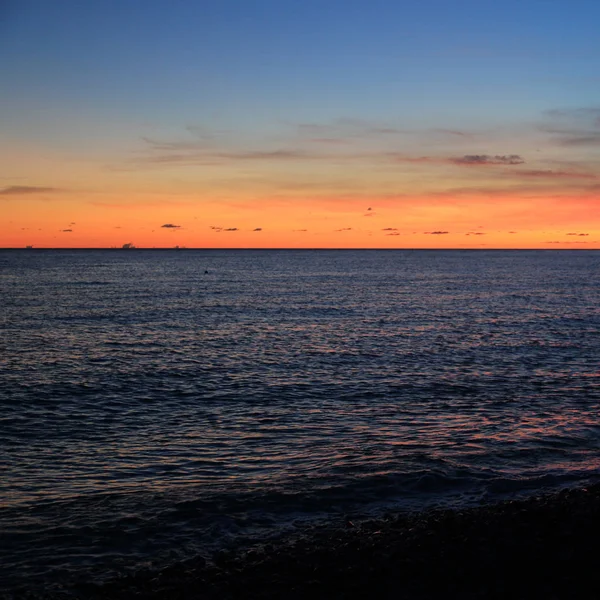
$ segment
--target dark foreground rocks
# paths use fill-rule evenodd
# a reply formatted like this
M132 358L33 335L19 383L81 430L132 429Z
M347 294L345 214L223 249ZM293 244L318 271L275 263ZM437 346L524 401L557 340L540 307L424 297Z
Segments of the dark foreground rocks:
M600 484L585 489L566 491L553 495L464 510L446 510L347 525L344 529L312 531L300 539L242 553L221 553L209 561L200 558L176 565L159 572L138 574L103 586L83 585L51 598L84 598L92 600L143 598L157 600L302 598L312 600L319 598L469 599L474 598L522 599L542 598L547 599L600 598Z

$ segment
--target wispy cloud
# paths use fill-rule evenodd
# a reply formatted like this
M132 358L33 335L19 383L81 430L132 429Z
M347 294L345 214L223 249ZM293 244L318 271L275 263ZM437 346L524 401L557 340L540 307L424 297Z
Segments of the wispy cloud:
M392 136L406 133L406 130L400 129L394 126L387 124L378 123L367 119L345 118L340 118L326 124L312 123L301 123L296 126L300 134L307 134L311 136L325 137L329 139L368 138L376 138Z
M190 201L170 200L162 198L158 199L145 199L133 199L125 201L114 201L116 202L107 201L93 200L88 202L89 205L95 206L103 208L122 210L139 210L158 207L162 208L167 207L191 207L194 203Z
M450 233L447 231L432 231L430 232L424 232L424 234L435 235L444 235Z
M23 195L43 193L51 193L59 191L59 189L52 187L30 186L10 186L4 188L0 190L0 195Z
M600 146L600 107L583 107L572 109L554 109L548 110L544 114L549 121L540 126L541 131L554 135L554 141L561 146L568 147Z
M596 180L600 178L599 176L593 173L572 171L565 171L545 170L541 169L535 170L530 169L526 170L513 171L513 173L521 177L526 177L546 179L592 179Z
M455 130L442 128L432 129L433 132L442 134L454 137L467 138L472 138L474 134L466 132L457 130Z
M324 158L323 154L295 148L282 148L271 150L251 150L229 151L200 150L190 147L188 152L183 148L153 146L150 154L132 161L136 164L173 165L189 166L194 165L213 165L226 164L231 162L252 161L281 161L314 160Z
M543 243L550 244L586 244L589 242L585 241L568 241L570 242L564 241L547 241Z
M171 224L173 223L169 223L161 225L161 228L173 229L177 229L181 228L181 225Z
M470 167L471 166L504 166L517 165L525 163L525 159L521 156L516 154L506 155L495 155L479 154L465 155L458 157L419 155L414 156L401 153L390 152L386 154L390 159L396 162L419 164L447 164Z

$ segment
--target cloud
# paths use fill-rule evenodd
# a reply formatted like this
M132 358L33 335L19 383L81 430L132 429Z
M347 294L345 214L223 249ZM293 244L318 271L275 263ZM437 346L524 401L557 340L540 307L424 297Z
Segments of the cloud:
M262 231L262 228L258 227L260 228L256 228L251 231L258 232Z
M511 165L522 164L526 161L521 156L516 154L506 155L487 155L465 155L459 158L451 159L451 162L461 165L472 165L476 166L483 165Z
M589 233L568 233L565 235L570 236L581 236L579 237L589 236Z
M337 232L350 231L353 229L350 227L346 227L348 228L343 228L335 230Z
M307 160L323 158L323 154L296 148L278 148L271 150L228 150L215 148L207 145L203 142L193 141L165 141L142 137L142 139L151 152L131 162L136 164L175 165L215 165L241 161L267 161Z
M239 228L235 227L226 228L218 226L210 226L210 229L214 230L216 232L232 232L239 231Z
M382 231L398 231L398 229L396 228L389 227L387 228L383 228Z
M566 146L595 146L600 145L600 132L596 133L592 133L584 135L576 135L566 136L560 141L561 145Z
M464 235L470 236L471 235L479 236L486 235L486 233L480 232L469 232Z
M400 233L396 231L393 231L389 233L386 233L387 236L399 236L400 234Z
M182 227L179 225L169 223L161 225L161 228L177 229Z
M430 232L424 232L424 234L437 235L444 235L450 233L447 231L432 231Z
M162 198L154 200L147 199L122 202L93 201L89 201L88 204L104 208L123 210L138 210L144 208L150 208L159 207L164 208L165 206L174 207L188 207L194 204L190 201L168 200Z
M376 138L387 137L405 133L407 132L387 124L378 123L365 119L339 118L327 124L303 123L297 124L297 129L300 134L307 134L330 140L337 139L337 140L351 138Z
M460 157L428 156L429 155L412 156L401 153L394 152L390 152L385 155L396 162L415 164L438 164L442 165L447 164L462 166L477 166L516 165L525 163L525 161L521 156L516 154L506 155L488 155L484 154L478 155L464 155Z
M70 229L62 229L64 230L60 230L58 231L65 232L71 232L74 230Z
M569 171L538 170L524 170L522 171L515 171L519 176L537 178L557 178L561 179L565 178L588 179L599 179L598 175L592 173Z
M556 136L554 141L561 146L570 147L600 146L600 107L583 107L574 109L552 109L544 112L545 116L549 118L550 122L541 126L540 129L545 132Z
M334 145L349 145L352 143L350 140L337 138L313 138L309 140L314 143Z
M22 195L42 193L52 193L58 191L58 188L49 187L31 186L10 186L0 190L0 195Z
M456 137L469 138L473 137L473 135L472 134L456 130L447 129L443 128L438 128L433 130L434 132Z

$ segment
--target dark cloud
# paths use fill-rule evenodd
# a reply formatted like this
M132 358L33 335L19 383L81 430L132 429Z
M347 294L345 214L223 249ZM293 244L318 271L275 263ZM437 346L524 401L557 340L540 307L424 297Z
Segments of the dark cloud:
M514 154L508 155L483 155L465 155L459 158L452 159L450 160L456 164L465 165L511 165L522 164L526 161L519 155Z
M353 229L349 227L347 228L343 228L335 230L337 232L350 231Z
M486 235L486 233L480 232L469 232L464 235L470 236L471 235L479 236Z
M396 231L392 231L392 232L385 234L388 236L399 236L400 234L400 233Z
M578 236L582 237L589 236L589 233L568 233L565 235L570 236Z
M549 244L586 244L589 242L585 241L572 241L567 242L563 241L547 241L544 243Z
M252 230L255 232L263 231L262 230L262 228L258 227L260 228L256 228Z
M235 227L231 227L227 228L216 226L210 226L210 229L214 230L216 232L232 232L239 231L239 228Z
M510 231L507 233L511 234L515 234L518 232L514 231Z
M71 232L74 230L70 229L62 229L64 230L60 230L58 231L65 232Z
M181 228L181 226L179 225L168 223L166 224L161 225L161 228L176 229Z
M444 235L450 233L447 231L432 231L430 232L424 232L424 234L437 235Z
M389 227L387 228L383 228L382 231L398 231L398 229L397 228L393 228Z
M58 189L51 187L29 186L10 186L0 190L0 195L23 195L41 193L50 193L58 191Z

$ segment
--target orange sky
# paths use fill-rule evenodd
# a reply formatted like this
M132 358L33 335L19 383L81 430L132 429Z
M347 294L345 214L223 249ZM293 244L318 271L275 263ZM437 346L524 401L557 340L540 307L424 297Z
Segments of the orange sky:
M593 157L556 161L549 146L544 157L532 161L524 154L465 154L465 141L452 148L452 135L439 134L439 148L431 144L418 154L382 148L392 136L401 149L402 134L367 131L361 140L347 139L338 131L338 144L289 136L283 145L270 149L260 140L260 149L213 149L192 138L167 142L135 139L115 157L88 156L40 147L27 148L3 147L0 157L13 175L0 190L0 247L114 247L129 242L139 247L240 248L294 247L301 248L600 248L600 182Z

